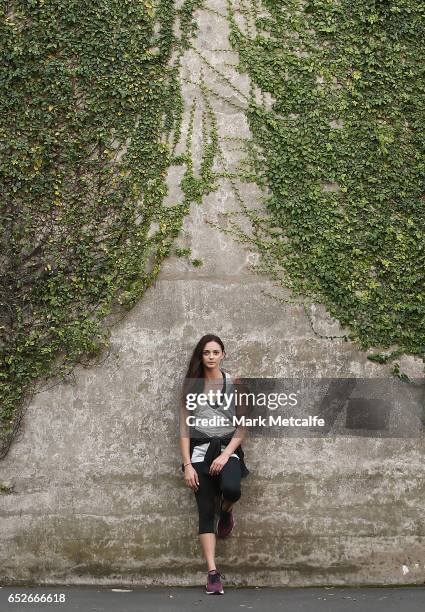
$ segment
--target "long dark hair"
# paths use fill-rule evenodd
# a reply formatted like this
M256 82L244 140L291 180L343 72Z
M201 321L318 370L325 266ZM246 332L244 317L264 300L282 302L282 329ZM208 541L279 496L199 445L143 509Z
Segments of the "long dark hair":
M188 393L198 393L203 391L204 367L202 361L202 356L205 345L210 342L213 341L220 345L223 352L225 351L223 342L219 337L213 334L206 334L198 342L192 354L183 384L183 391L182 398L184 402Z

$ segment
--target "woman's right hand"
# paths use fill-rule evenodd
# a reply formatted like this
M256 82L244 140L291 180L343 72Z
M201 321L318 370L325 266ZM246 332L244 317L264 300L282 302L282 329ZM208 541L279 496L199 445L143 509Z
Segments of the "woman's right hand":
M188 487L190 487L193 491L197 492L199 485L199 479L198 475L196 471L191 464L189 464L185 466L184 471L184 475L185 481Z

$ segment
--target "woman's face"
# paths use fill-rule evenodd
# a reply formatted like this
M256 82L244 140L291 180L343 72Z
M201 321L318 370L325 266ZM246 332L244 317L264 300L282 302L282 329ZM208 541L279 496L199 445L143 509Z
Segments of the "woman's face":
M224 356L223 352L220 345L214 341L210 341L204 346L202 356L202 362L205 369L212 370L219 366Z

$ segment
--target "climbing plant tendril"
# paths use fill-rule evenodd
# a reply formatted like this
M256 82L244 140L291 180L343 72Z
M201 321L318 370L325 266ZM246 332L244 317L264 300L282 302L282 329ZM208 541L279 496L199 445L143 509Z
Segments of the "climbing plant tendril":
M239 53L239 71L249 74L254 90L246 110L256 151L251 164L258 185L269 192L265 215L257 217L255 238L251 240L262 254L266 269L277 277L284 271L284 283L294 291L324 304L331 315L351 330L349 335L362 349L389 350L369 357L383 363L405 353L425 359L425 241L424 74L423 51L425 6L414 0L303 0L269 0L235 3L228 1L231 46Z
M186 187L184 201L165 205L167 171L171 164L185 164L187 159L173 159L173 152L180 138L183 104L179 81L179 62L196 29L192 14L202 3L198 0L187 0L177 9L173 1L104 0L93 3L76 0L11 0L0 5L0 48L2 56L0 104L1 172L2 195L0 212L1 266L0 291L0 457L4 457L19 426L23 407L34 392L36 381L45 381L54 376L65 377L82 358L98 356L107 344L108 330L101 324L107 315L132 308L155 279L163 260L170 253L191 201L198 201L206 189ZM207 172L211 146L208 142L203 171Z

